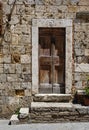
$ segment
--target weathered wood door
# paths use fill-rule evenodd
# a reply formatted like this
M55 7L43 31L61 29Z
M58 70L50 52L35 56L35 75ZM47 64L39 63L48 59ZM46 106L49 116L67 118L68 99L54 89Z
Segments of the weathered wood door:
M65 28L39 28L39 92L42 93L65 93Z

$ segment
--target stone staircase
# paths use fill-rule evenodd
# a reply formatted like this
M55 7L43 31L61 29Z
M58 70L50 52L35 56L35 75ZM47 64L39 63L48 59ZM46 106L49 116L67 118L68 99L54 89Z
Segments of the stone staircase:
M29 108L21 108L19 112L19 115L12 115L11 119L10 120L9 124L18 124L41 123L47 123L64 122L68 122L81 121L86 122L84 121L89 121L89 106L82 106L79 104L74 104L70 102L71 98L71 95L69 94L37 94L33 97L33 101L31 103L31 107Z
M67 122L71 121L69 122L78 121L89 121L89 107L83 106L82 106L79 104L72 104L71 99L71 95L69 94L36 94L33 99L33 102L31 103L30 120L31 123L45 123L50 122L48 123L63 122Z
M30 114L31 118L31 122L35 122L33 123L40 122L58 122L64 120L63 116L61 115L65 115L66 116L66 120L68 120L68 117L69 113L72 109L71 103L70 102L71 98L71 94L36 94L33 98L33 102L31 104L31 112Z

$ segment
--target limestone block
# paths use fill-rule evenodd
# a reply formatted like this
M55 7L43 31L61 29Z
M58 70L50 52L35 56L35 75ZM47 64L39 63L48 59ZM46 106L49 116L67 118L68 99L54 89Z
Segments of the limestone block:
M29 63L28 65L22 64L22 72L23 74L27 74L31 73L31 65Z
M31 55L32 51L32 47L30 42L29 45L25 45L25 53L30 53Z
M21 108L19 112L20 112L19 117L21 119L23 119L28 118L29 114L29 108Z
M78 81L75 83L75 87L78 89L82 89L83 88L82 83L82 81Z
M84 55L84 49L75 49L75 54L76 56L80 56Z
M85 63L87 64L82 63L80 64L75 64L75 72L89 72L89 64Z
M22 35L20 40L23 44L28 43L29 43L31 36L32 35Z
M6 82L6 74L0 74L0 82Z
M12 44L16 44L17 46L18 42L18 38L19 38L17 34L12 34Z
M31 32L31 26L29 25L21 25L21 30L23 34L30 34Z
M41 5L44 3L43 2L42 0L37 0L34 2L38 5L42 4Z
M89 49L85 49L85 56L89 56Z
M4 44L6 45L3 45L3 54L10 54L10 48L8 44Z
M29 7L25 7L25 14L27 15L32 14L30 15L34 15L35 11L33 7L29 6L31 7L27 6Z
M24 64L29 63L31 62L31 59L29 55L21 55L21 63L26 63Z
M16 70L15 64L4 64L4 73L15 73L15 68Z
M37 13L40 12L45 12L46 14L46 9L48 9L46 6L42 5L37 5L35 8L35 9ZM50 8L50 7L49 6L49 8Z
M1 53L0 58L0 63L3 63L3 55Z
M20 98L16 97L9 96L8 99L8 104L11 105L15 105L19 104L19 99Z
M12 82L12 85L14 89L20 89L21 87L21 83L19 82Z
M29 96L24 96L20 98L19 99L19 105L23 107L30 107L31 99L31 97Z
M9 4L13 4L14 2L14 0L9 0L8 2Z
M80 0L70 0L71 5L78 5L78 4Z
M77 12L78 9L77 6L68 6L68 12L74 13Z
M7 74L7 81L10 82L18 81L19 80L17 74Z
M34 15L23 15L22 18L22 24L27 24L32 25L32 20L34 17Z
M23 81L27 82L31 82L31 78L32 78L31 74L24 74L23 77Z
M25 96L31 96L31 91L28 89L26 89L25 92Z
M0 64L0 73L3 73L3 64Z
M6 42L11 42L11 32L9 31L5 31L4 38Z
M4 63L11 63L11 55L4 55L3 60Z
M11 9L10 5L6 4L3 4L3 13L7 15L8 14L10 14Z
M12 84L9 82L1 82L0 85L0 89L4 90L7 89L11 89L12 88Z
M89 5L89 1L87 0L80 0L79 5L87 5L88 6Z
M18 53L25 54L25 49L24 44L23 46L21 42L21 44L19 43L21 45L11 45L10 47L10 51L12 54L12 58L13 62L17 62L15 63L20 62L20 54ZM14 58L15 58L15 59L14 60ZM17 59L19 60L16 60Z
M31 82L23 82L21 87L24 89L31 89Z
M19 22L19 16L17 15L12 15L10 23L12 25L20 23Z
M21 32L21 26L22 25L18 24L14 27L14 33L19 34L21 34L22 30Z
M16 5L17 9L16 7L16 14L25 14L25 6L23 5L18 5L20 4Z
M21 68L21 64L16 63L16 73L21 73L22 72Z
M17 114L13 114L10 119L10 120L9 124L14 125L18 123L19 122L18 115Z

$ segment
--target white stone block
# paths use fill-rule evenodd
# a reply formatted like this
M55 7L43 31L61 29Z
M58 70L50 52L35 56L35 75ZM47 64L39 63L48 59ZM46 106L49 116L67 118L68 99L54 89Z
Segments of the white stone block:
M29 114L29 108L21 108L19 112L22 114Z
M11 123L11 125L16 124L19 122L18 115L14 114L11 116L11 118L9 124Z
M75 72L89 72L89 64L85 63L87 64L82 63L80 64L75 64Z
M21 55L21 63L30 63L31 61L30 56L28 55Z

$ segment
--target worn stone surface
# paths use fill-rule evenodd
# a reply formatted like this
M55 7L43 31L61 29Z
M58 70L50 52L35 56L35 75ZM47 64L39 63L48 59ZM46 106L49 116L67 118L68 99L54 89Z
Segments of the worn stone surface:
M2 1L1 1L3 5L3 13L0 11L3 16L3 25L2 34L3 34L0 38L0 99L2 99L2 104L1 102L0 108L3 108L3 113L8 113L8 111L14 111L17 107L22 106L30 106L31 98L31 93L37 93L38 91L39 84L38 83L39 76L38 57L38 42L39 38L38 33L38 28L41 27L65 27L66 29L66 80L65 78L66 84L66 93L72 92L71 91L72 83L78 89L83 88L86 86L87 78L89 75L89 23L84 20L80 18L80 19L76 18L77 14L81 14L81 16L86 17L82 14L87 14L89 11L89 1L87 0L31 0L16 0L16 2L14 6L13 5L15 1L13 0L4 0ZM21 97L17 97L15 93L16 89L23 89L25 94ZM85 18L88 20L89 18ZM69 114L67 113L65 112L65 114ZM73 117L70 118L74 119ZM33 53L32 51L33 48Z
M31 107L31 121L34 122L39 122L37 123L44 122L61 122L65 121L66 122L71 121L69 122L76 121L88 121L89 119L88 111L89 111L88 107L82 106L78 104L79 105L74 105L70 103L49 103L39 102L41 103L37 102L32 102Z

